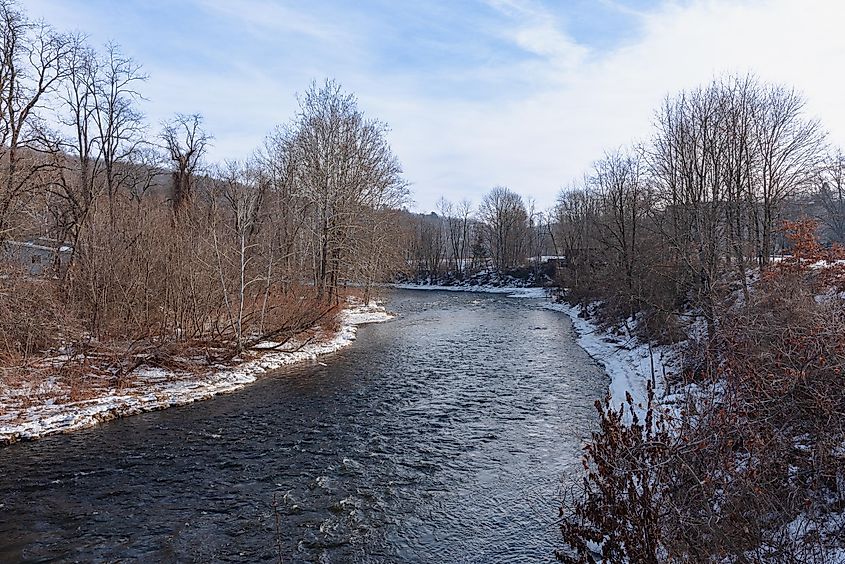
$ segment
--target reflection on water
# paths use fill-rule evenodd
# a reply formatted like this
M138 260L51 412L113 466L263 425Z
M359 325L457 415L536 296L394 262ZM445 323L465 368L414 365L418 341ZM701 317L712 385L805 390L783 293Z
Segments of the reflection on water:
M0 449L0 561L278 561L276 515L285 562L549 562L559 544L556 518L561 477L577 472L581 441L595 427L594 400L604 394L605 378L573 340L568 320L562 314L542 309L538 300L512 299L493 295L402 291L393 294L389 307L401 316L390 323L362 327L356 344L333 358L271 376L240 392L196 404L114 421L98 428Z

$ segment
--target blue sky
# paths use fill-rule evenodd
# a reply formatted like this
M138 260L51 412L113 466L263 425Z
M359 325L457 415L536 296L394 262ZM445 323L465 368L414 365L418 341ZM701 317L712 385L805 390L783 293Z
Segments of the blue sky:
M27 0L23 3L32 16L42 17L60 29L86 32L94 45L116 40L151 76L144 88L144 110L154 125L176 112L202 112L215 139L209 159L246 158L274 125L288 121L296 109L296 96L314 79L333 78L358 95L363 111L390 124L390 139L413 187L416 210L429 211L440 196L478 201L486 190L500 183L535 199L541 209L552 205L559 189L578 179L602 152L647 137L653 109L667 93L700 84L723 72L756 72L762 79L794 84L807 95L809 111L823 121L834 143L845 144L841 67L845 59L844 4L835 0L356 0Z

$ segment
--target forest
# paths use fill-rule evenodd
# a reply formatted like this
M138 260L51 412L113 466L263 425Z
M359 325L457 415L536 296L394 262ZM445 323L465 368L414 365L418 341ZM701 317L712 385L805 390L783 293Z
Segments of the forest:
M354 96L332 81L312 84L299 98L299 111L289 122L275 127L247 161L207 162L207 149L215 142L199 114L178 114L161 124L148 124L141 110L146 76L140 63L124 55L117 43L93 48L83 35L62 33L43 22L30 20L20 4L4 1L0 6L3 63L0 78L0 177L0 242L5 258L0 286L0 356L10 371L52 347L114 356L121 367L116 377L130 368L138 355L166 357L169 349L213 345L236 352L267 339L283 340L331 318L351 285L367 295L373 283L384 279L402 259L397 212L409 196L401 168L386 139L386 125L363 114ZM49 276L28 276L35 268Z
M726 76L696 89L669 96L655 113L653 137L638 146L606 153L583 183L561 192L554 225L557 243L568 260L558 279L569 302L582 305L582 314L607 327L626 327L650 346L677 344L676 372L650 375L648 404L597 402L602 426L586 447L584 481L561 510L563 536L570 549L558 552L564 561L593 561L598 551L608 562L717 561L835 562L842 537L845 502L845 392L841 371L845 361L843 237L843 157L827 143L823 126L807 114L803 97L794 88L764 83L752 76Z

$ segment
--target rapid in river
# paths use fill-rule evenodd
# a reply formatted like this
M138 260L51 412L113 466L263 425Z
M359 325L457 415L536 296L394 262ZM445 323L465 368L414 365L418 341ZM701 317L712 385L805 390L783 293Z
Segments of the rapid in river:
M387 307L398 315L394 321L361 327L355 345L314 363L281 370L238 392L194 404L110 422L96 428L0 448L0 561L277 562L298 562L551 562L562 543L556 522L562 487L578 474L582 442L598 424L593 402L604 395L608 383L603 372L575 342L570 322L564 314L542 308L542 301L488 294L402 290L391 293Z

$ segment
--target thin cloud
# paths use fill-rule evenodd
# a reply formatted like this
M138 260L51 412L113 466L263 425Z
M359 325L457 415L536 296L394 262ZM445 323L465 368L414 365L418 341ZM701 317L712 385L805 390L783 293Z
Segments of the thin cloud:
M148 21L149 36L141 39L124 22L126 14L160 14L165 4L122 3L119 8L102 0L30 0L26 8L56 24L89 31L97 43L117 38L150 72L147 114L156 119L178 112L201 112L216 140L211 159L243 158L259 145L267 131L296 112L295 92L304 90L312 79L334 78L358 95L363 110L391 125L390 140L412 183L418 210L429 211L441 195L477 200L491 187L501 183L536 199L540 206L551 206L559 189L580 178L602 151L648 137L654 110L666 94L701 84L724 72L753 72L764 80L793 84L808 96L808 110L821 119L836 144L845 144L845 109L841 104L841 62L845 57L845 37L839 28L845 19L845 3L819 0L706 0L631 6L622 0L577 3L530 0L491 0L475 3L397 3L375 0L355 4L334 0L317 3L203 0L181 4L179 18L189 18L193 25L183 28L177 19Z
M282 3L265 0L241 0L234 2L223 0L195 0L198 7L204 10L216 13L219 17L223 17L236 26L256 33L273 35L286 34L304 35L320 41L340 44L349 50L356 42L356 36L340 25L328 18L315 16Z

